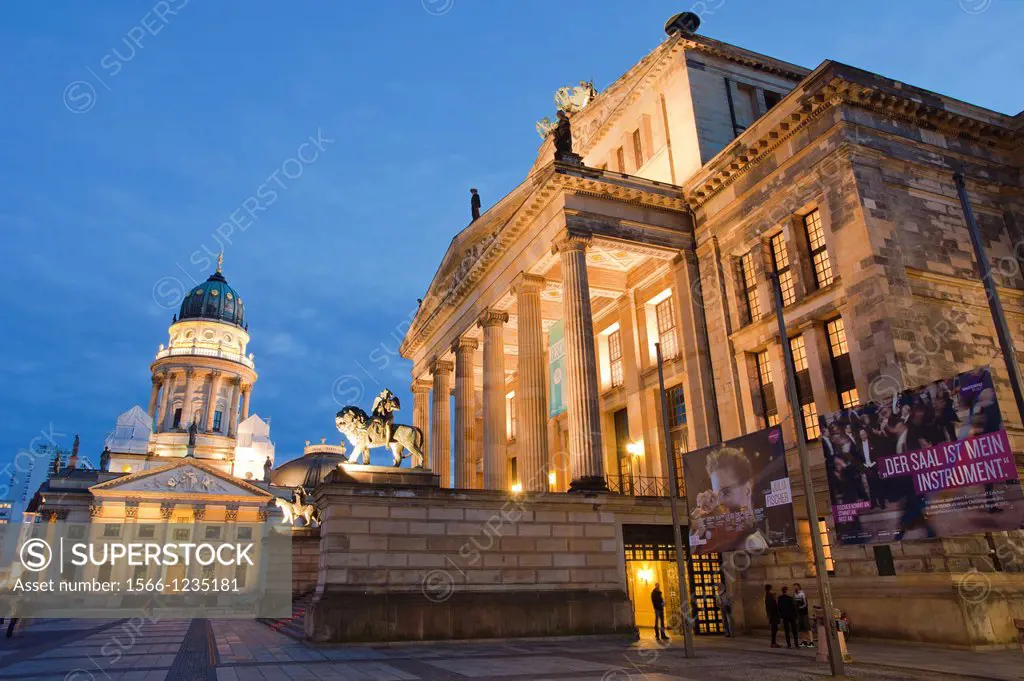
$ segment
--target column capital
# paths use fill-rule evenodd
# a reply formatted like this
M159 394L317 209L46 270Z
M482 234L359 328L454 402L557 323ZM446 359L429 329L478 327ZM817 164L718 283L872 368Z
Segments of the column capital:
M558 253L570 251L585 251L591 245L593 236L589 233L566 230L555 238L552 248L552 253Z
M428 379L414 379L411 384L411 391L415 394L425 394L429 393L432 387L432 382Z
M547 281L543 276L531 274L526 272L522 272L513 280L511 288L516 295L523 293L537 293L543 290Z
M447 360L438 360L433 361L430 366L430 370L432 374L439 374L450 373L454 368L454 363Z
M240 380L240 389L243 394L247 394L251 392L252 387L252 383L243 383L242 384Z
M451 347L453 352L457 352L466 350L473 351L479 348L479 341L475 338L463 336L454 340Z
M163 372L157 372L152 375L151 380L153 386L161 386L164 380Z
M509 320L509 313L488 308L481 313L477 321L478 325L484 328L506 324Z
M197 374L197 370L193 367L186 367L184 370L184 374L187 378L191 378Z

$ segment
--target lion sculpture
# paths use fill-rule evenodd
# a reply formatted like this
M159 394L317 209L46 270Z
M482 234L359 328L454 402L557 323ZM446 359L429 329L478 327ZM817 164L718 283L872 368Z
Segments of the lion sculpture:
M349 441L353 449L348 459L349 463L369 464L369 449L376 447L388 447L393 455L393 466L399 467L405 457L412 457L412 468L423 468L424 459L422 451L424 437L422 431L417 427L401 424L394 424L393 413L401 408L398 398L388 390L384 390L375 400L372 415L368 414L357 406L345 406L336 414L336 427Z

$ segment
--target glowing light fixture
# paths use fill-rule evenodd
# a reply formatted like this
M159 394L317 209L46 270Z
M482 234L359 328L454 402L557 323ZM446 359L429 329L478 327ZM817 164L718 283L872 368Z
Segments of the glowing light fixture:
M557 475L554 471L550 471L548 475L548 479L549 485L553 486L557 484Z
M521 493L523 489L521 482L512 483L511 490L512 493L517 494Z
M638 580L644 583L654 583L654 571L652 568L645 566L637 570L636 575Z
M125 465L122 470L123 470L124 473L130 473L131 471L131 466L129 465Z
M631 456L638 457L642 457L644 454L644 446L642 441L637 441L635 442L631 442L626 445L627 454L628 452Z

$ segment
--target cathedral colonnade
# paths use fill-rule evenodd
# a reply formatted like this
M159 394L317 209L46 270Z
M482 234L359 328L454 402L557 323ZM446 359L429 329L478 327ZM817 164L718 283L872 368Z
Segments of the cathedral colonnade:
M236 434L238 424L248 418L252 385L252 381L222 369L194 367L164 367L154 370L148 410L148 415L154 420L154 433L186 431L194 420L202 433L232 437Z

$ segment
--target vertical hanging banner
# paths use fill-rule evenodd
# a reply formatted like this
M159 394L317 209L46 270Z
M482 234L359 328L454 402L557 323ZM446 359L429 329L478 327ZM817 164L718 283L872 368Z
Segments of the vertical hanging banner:
M560 319L549 329L549 375L548 379L549 393L549 418L553 418L566 411L565 394L565 353L564 322Z
M743 550L760 553L768 549L797 545L791 492L782 433L780 427L772 427L728 441L723 444L690 452L682 456L687 501L690 510L689 527L691 553L698 554Z
M1024 500L1013 453L1003 423L989 369L985 367L899 393L882 404L874 403L821 416L821 439L838 542L845 544L881 543L1018 529L1024 526Z

